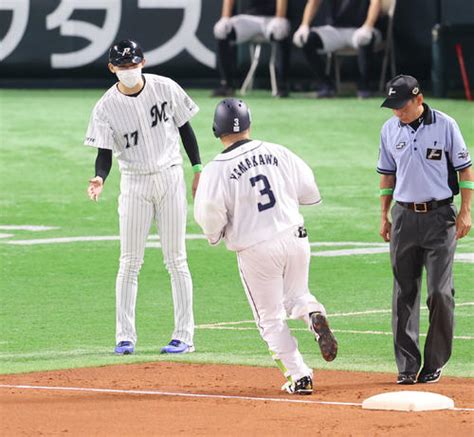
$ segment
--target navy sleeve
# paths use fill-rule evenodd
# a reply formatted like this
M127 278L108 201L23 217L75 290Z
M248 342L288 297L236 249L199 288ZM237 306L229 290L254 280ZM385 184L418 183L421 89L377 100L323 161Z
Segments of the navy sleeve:
M201 164L201 161L197 142L196 137L192 128L189 121L179 128L179 133L184 147L192 166L197 164Z
M97 156L95 163L95 172L96 176L99 176L103 179L104 183L110 171L112 164L112 150L99 148Z

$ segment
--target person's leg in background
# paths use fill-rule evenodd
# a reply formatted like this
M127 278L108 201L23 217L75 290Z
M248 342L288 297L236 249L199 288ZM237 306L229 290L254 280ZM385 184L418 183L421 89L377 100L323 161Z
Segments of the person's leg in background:
M220 78L220 86L213 91L213 96L219 96L223 97L230 96L234 94L235 85L234 81L236 66L236 33L234 28L227 36L225 39L217 39L217 66Z
M214 29L214 33L217 41L217 64L220 77L220 86L213 91L213 96L227 97L234 94L236 86L235 79L237 67L237 45L250 41L257 36L264 38L265 24L268 18L264 17L243 14L239 14L230 18L228 30L224 31L216 30L217 24Z
M290 35L282 40L274 42L273 44L276 44L276 56L275 63L276 71L277 87L278 89L276 97L284 98L289 96L289 71L290 67L291 47L291 40Z
M362 46L358 47L358 58L359 78L357 84L357 96L362 99L367 98L371 96L372 92L370 84L371 74L371 69L373 65L374 55L375 36L374 34L369 44Z
M317 82L318 94L317 94L319 98L328 97L333 97L335 94L335 87L333 82L329 75L326 74L325 55L321 55L317 52L323 49L323 42L320 36L313 28L310 33L307 41L302 48L306 59L314 75Z

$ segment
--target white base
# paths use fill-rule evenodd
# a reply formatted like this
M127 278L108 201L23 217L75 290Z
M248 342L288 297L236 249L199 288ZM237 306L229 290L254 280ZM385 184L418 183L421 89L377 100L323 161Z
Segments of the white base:
M455 408L453 400L448 397L436 393L415 391L398 391L394 392L385 393L373 396L363 401L362 406L363 409L387 410L404 411L427 411L449 409Z

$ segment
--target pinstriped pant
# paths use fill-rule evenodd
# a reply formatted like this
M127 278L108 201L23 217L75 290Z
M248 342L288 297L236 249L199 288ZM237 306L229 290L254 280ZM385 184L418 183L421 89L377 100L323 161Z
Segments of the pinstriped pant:
M119 199L120 244L121 248L120 265L116 281L116 341L132 341L135 345L137 338L135 323L135 312L139 272L143 263L145 247L152 221L156 223L161 243L165 266L170 274L174 307L174 317L175 325L172 338L183 341L189 345L193 345L194 323L192 304L192 281L187 262L185 239L187 211L186 188L181 165L175 165L157 174L147 175L131 175L123 174L121 178L121 192Z

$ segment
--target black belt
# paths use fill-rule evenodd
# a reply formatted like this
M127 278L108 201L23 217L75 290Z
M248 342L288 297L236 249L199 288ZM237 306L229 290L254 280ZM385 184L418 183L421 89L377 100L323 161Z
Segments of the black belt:
M397 201L397 203L405 208L412 210L418 213L425 213L431 210L433 210L445 205L451 204L454 198L450 197L450 198L439 200L434 200L426 202L417 203L409 202L401 202Z

